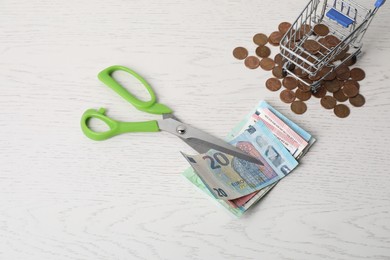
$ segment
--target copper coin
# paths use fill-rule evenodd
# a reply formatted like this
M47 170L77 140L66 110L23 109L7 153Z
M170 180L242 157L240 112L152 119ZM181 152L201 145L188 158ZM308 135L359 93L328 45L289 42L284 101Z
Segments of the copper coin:
M319 52L321 46L320 45L317 41L313 40L309 40L311 39L304 41L303 47L309 52L313 54L317 53L318 52Z
M324 67L317 73L320 74L321 78L328 74L332 69L331 67L326 66Z
M321 71L318 71L317 73L309 75L308 78L313 81L316 81L320 79L321 77L322 79L322 76Z
M348 99L347 95L346 97L344 93L341 89L333 93L333 96L337 101L342 102L346 102L344 101L348 100Z
M294 50L296 46L294 42L290 41L285 45L288 49L293 50Z
M326 25L322 24L319 24L315 25L313 29L315 34L319 36L325 36L329 34L329 29Z
M306 92L304 92L300 89L298 88L295 92L295 94L296 98L297 98L302 101L306 101L310 99L311 97L311 93L310 91Z
M336 70L336 77L341 80L345 80L349 79L350 75L350 68L349 70L348 66L343 65L339 67Z
M326 81L334 80L336 78L336 74L335 70L331 71L324 79Z
M281 54L279 53L275 55L274 59L275 63L282 67L284 64L283 58Z
M248 52L246 48L242 47L236 47L233 51L233 56L237 59L241 60L245 59L248 55Z
M262 58L270 57L268 56L271 54L271 50L266 46L259 46L258 48L257 46L255 53L256 51L256 55Z
M254 34L253 41L254 43L261 46L265 45L268 41L268 37L264 34L263 33L259 33L255 35Z
M326 88L323 85L319 87L314 91L313 91L312 95L317 98L322 98L326 96L327 92Z
M295 69L295 65L293 63L289 63L288 65L287 63L286 69L290 71L293 71Z
M268 42L272 45L277 46L279 45L281 40L283 36L283 34L278 31L274 31L276 32L272 32L269 37Z
M288 89L291 90L295 89L298 85L298 82L294 77L288 76L283 79L283 86Z
M263 58L260 62L260 67L263 69L267 71L269 71L273 69L275 65L275 61L274 63L273 59L267 58Z
M320 102L322 106L326 109L333 109L336 105L337 102L336 99L331 96L324 96L324 97L320 99L322 100Z
M350 104L356 107L360 107L364 105L365 103L365 99L363 95L359 94L354 97L350 98L349 99Z
M305 34L304 30L300 29L297 31L296 31L294 35L295 39L292 39L296 41L294 42L299 42L305 35Z
M291 103L296 99L295 94L293 91L286 89L282 91L281 91L280 95L280 99L285 103Z
M276 78L281 79L285 77L286 75L286 73L281 66L275 66L272 71L272 73Z
M331 81L326 81L324 84L324 85L327 90L328 91L332 93L337 92L342 86L342 82L341 82L337 79L335 79Z
M328 45L328 46L332 47L336 47L341 41L336 37L333 35L329 35L325 36L325 39Z
M348 80L344 82L343 86L349 85L353 85L357 87L357 89L360 89L360 85L357 81L353 80Z
M269 89L271 91L276 91L280 89L281 87L281 83L279 79L275 78L269 78L266 82L265 84L268 90Z
M350 110L346 105L342 104L339 104L334 107L334 113L337 117L341 118L345 118L349 116L350 112Z
M344 64L347 66L351 66L355 64L357 60L356 56L355 55L351 57L346 61L345 62ZM346 55L350 56L352 54L347 53Z
M300 29L300 32L301 30L303 34L307 34L310 33L311 29L311 26L308 24L303 24Z
M297 66L294 70L294 74L300 78L306 78L308 75L309 74L302 69L298 67Z
M248 56L245 60L244 64L245 64L246 67L250 69L254 69L258 68L260 64L260 60L257 57L253 56Z
M284 34L288 31L291 26L292 25L288 22L283 22L279 24L278 29L280 33Z
M294 113L298 114L302 114L306 112L307 111L307 107L305 103L302 101L295 101L291 103L291 109Z
M311 88L309 85L310 84L308 81L308 84L302 83L304 82L299 81L298 84L298 88L303 92L310 92Z
M331 47L328 43L325 38L320 38L319 40L318 38L318 42L320 45L320 52L325 55L328 54L329 50Z
M354 97L359 94L359 89L356 85L352 84L347 84L343 86L342 90L345 95L350 98L353 97Z
M341 51L334 57L333 61L343 60L347 52L347 50L343 50Z
M364 79L365 77L365 73L362 69L358 68L353 68L350 72L350 76L353 80L360 81Z

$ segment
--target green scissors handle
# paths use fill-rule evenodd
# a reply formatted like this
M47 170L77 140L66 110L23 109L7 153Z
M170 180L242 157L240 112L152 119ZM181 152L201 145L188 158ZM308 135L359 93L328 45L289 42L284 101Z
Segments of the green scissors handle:
M106 68L98 74L98 78L105 84L115 91L119 95L138 109L144 112L155 114L165 114L172 113L171 109L164 105L156 102L156 95L151 87L144 78L134 71L126 67L117 65ZM130 74L140 81L146 89L150 95L151 99L148 101L144 101L140 100L133 95L129 92L112 77L112 73L116 71L122 71L126 72Z
M101 108L98 110L93 109L89 109L82 114L81 122L81 126L82 130L86 136L93 140L99 141L107 139L120 134L134 132L156 132L160 131L158 124L156 120L147 121L143 122L125 122L117 121L105 115L105 108ZM92 118L96 118L106 123L109 128L109 130L103 132L99 132L92 130L88 125L88 121Z
M156 97L154 92L150 85L138 74L134 71L123 66L111 66L102 71L98 74L98 78L104 83L111 88L118 94L138 109L145 112L155 114L166 114L173 113L171 109L164 105L156 102ZM90 109L84 112L81 119L81 128L85 135L91 139L98 141L107 139L120 134L132 132L157 132L160 130L156 120L141 122L123 122L117 121L105 115L105 109L103 108L98 109L100 110ZM149 101L141 101L129 92L112 77L112 73L119 70L127 72L139 80L147 90L151 98ZM93 130L89 127L88 123L91 118L95 118L104 122L109 128L109 130L102 132L98 132Z

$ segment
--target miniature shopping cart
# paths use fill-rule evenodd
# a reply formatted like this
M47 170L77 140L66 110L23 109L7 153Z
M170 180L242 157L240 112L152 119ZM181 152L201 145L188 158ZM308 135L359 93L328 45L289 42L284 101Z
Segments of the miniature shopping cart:
M385 0L376 0L374 10L368 9L351 0L311 0L304 9L281 40L280 45L281 54L285 62L284 67L285 72L294 77L311 88L314 93L326 77L340 66L351 60L356 58L361 52L362 45L361 41L366 31L377 11L385 2ZM313 28L317 24L322 24L328 27L330 36L333 44L325 44L321 40L321 36L315 34ZM305 42L308 39L317 40L322 50L314 54L303 47ZM297 75L296 70L300 70L308 75L308 80L303 79Z

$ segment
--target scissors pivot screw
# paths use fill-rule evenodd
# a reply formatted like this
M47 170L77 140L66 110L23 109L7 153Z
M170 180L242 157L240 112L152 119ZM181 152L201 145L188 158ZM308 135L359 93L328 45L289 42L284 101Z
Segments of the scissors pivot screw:
M186 133L186 127L182 125L179 125L176 129L177 133L181 134L182 135Z

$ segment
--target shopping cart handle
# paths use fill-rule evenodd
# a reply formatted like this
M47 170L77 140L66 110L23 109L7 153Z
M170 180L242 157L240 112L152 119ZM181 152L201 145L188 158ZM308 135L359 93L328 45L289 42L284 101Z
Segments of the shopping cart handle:
M375 6L376 8L380 8L386 1L387 0L378 0L375 2Z

